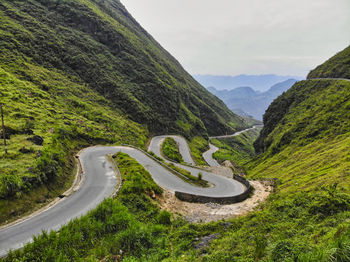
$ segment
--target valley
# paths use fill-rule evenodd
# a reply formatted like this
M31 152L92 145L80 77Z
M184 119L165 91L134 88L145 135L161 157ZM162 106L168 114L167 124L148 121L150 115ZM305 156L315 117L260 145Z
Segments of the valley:
M216 90L226 104L196 81L171 54L167 51L136 21L119 0L1 0L0 5L0 100L3 110L3 123L0 134L0 261L166 261L235 261L242 262L267 261L350 262L350 45L309 72L305 80L277 75L244 75L220 78L224 86ZM231 111L228 100L243 104L264 105L256 113L263 122L250 118L240 109L241 116ZM235 82L244 87L233 92L223 89ZM248 87L248 79L251 86L261 84L261 94ZM264 92L278 81L283 83ZM207 75L205 80L212 81L213 76ZM295 56L285 53L281 58Z

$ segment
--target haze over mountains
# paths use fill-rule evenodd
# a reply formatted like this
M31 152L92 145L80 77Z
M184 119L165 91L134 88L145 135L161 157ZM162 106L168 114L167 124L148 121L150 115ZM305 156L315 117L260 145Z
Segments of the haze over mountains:
M263 92L256 91L250 87L240 87L230 90L225 89L223 90L218 90L214 87L208 87L207 89L212 93L224 101L227 106L235 113L244 116L250 116L258 120L262 120L262 116L269 105L272 101L284 92L288 90L297 80L295 79L288 79L288 80L278 83L269 88L267 91Z
M218 90L226 89L231 90L238 87L247 86L253 88L254 90L263 92L268 90L272 85L291 79L301 80L305 77L297 76L284 76L272 74L256 75L249 75L241 74L243 75L231 76L207 75L194 75L194 78L205 87L214 87Z

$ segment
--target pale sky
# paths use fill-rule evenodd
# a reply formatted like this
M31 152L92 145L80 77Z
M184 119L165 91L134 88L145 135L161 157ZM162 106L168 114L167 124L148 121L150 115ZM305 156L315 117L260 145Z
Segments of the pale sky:
M180 62L189 73L196 74L231 75L246 74L269 74L292 75L305 76L309 71L349 45L350 41L350 0L186 0L120 0L136 20L166 49Z

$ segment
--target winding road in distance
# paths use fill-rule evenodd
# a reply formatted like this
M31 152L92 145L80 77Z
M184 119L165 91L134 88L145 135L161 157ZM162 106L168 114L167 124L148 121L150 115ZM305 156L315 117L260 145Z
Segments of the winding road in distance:
M203 153L203 157L206 162L207 162L209 166L220 166L220 164L213 158L213 154L220 149L210 143L209 144L210 149L207 151ZM237 136L243 133L257 128L262 127L262 125L256 125L252 127L241 131L239 131L231 135L215 136L210 137L210 139L220 139L232 137Z

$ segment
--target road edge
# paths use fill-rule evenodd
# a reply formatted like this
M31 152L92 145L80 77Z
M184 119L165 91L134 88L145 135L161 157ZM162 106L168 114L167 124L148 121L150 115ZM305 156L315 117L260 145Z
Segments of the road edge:
M11 227L17 225L26 221L48 210L56 205L62 201L73 193L79 190L82 185L84 180L85 180L84 171L82 165L81 166L80 156L83 151L87 149L88 148L85 148L81 150L76 154L74 156L75 163L77 168L74 180L70 188L68 189L58 197L57 197L50 202L46 205L39 209L25 216L7 224L0 226L0 230L2 229Z

